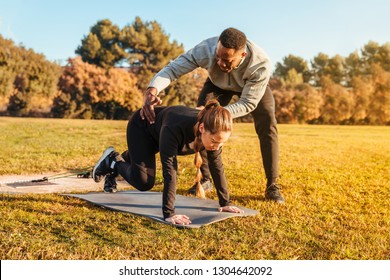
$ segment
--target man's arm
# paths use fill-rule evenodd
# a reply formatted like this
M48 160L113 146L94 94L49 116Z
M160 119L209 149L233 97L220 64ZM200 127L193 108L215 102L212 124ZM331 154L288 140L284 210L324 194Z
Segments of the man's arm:
M145 93L143 107L141 111L141 117L147 119L150 123L154 123L155 117L154 110L154 106L161 104L161 99L157 97L159 93L169 86L171 82L192 71L199 67L206 68L210 62L213 55L213 48L212 44L215 43L211 40L205 40L171 62L156 74L151 81Z
M161 99L158 96L159 92L160 92L170 85L171 82L192 71L198 67L198 66L191 55L191 51L180 56L175 60L171 62L155 75L144 94L144 102L143 106L141 110L141 118L144 119L146 118L149 123L154 123L155 119L154 106L158 105L162 103Z
M233 118L244 116L255 110L263 96L266 90L270 77L270 72L269 68L266 64L255 71L245 84L242 91L241 95L238 101L225 107L231 113Z

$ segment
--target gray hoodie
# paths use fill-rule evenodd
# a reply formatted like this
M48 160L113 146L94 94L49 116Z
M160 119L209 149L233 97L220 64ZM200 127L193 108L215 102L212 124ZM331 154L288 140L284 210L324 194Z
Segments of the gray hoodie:
M234 118L240 117L246 115L254 110L263 96L267 86L271 73L271 67L270 60L266 53L259 47L247 39L246 48L247 54L241 64L235 69L228 73L222 72L217 64L216 55L216 49L219 37L213 37L203 41L171 62L155 75L148 87L155 87L159 93L163 90L173 81L199 67L206 69L210 79L213 84L221 89L233 91L241 93L240 99L235 103L226 106Z

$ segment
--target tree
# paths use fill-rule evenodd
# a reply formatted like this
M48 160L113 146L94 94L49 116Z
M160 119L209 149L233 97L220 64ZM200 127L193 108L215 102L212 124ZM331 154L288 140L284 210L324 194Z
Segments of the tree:
M372 66L372 79L374 88L374 92L371 96L368 111L368 118L371 124L390 124L390 72L385 71L379 64L375 63Z
M329 58L329 56L323 53L320 53L316 56L315 56L311 62L311 79L314 85L316 86L320 86L320 82L321 78L324 74L326 65L327 65Z
M100 67L107 68L113 67L124 59L126 58L126 54L121 46L120 37L121 32L118 26L114 25L110 20L107 19L98 21L95 25L91 27L89 34L82 39L81 44L76 50L75 53L80 55L82 57L83 61L100 66Z
M181 78L174 82L167 88L165 96L163 98L163 105L170 106L179 104L191 107L195 107L201 90L208 76L207 70L201 68L197 68L191 72L181 77Z
M321 114L321 110L324 104L323 98L319 91L306 83L300 85L295 88L295 95L293 99L295 106L294 114L296 118L298 123L316 123Z
M139 79L139 86L142 90L146 88L153 75L159 71L172 60L184 52L183 44L179 45L175 39L171 44L168 36L156 21L148 22L150 21L143 22L140 17L136 17L135 21L130 25L125 26L122 30L121 35L121 40L123 48L126 52L128 61L131 67L135 67L138 69Z
M380 65L385 71L390 72L390 43L386 43L379 48L379 52L378 56L379 56Z
M170 42L170 38L157 21L149 21L143 22L140 17L136 17L135 21L131 24L124 26L122 30L107 19L99 21L92 27L88 35L83 38L80 46L76 49L76 53L80 55L84 61L108 69L116 66L125 60L130 67L131 72L136 73L138 78L138 88L144 90L153 76L173 59L184 52L183 44L177 44L177 41Z
M326 68L325 69L324 75L326 75L330 76L333 82L343 85L345 80L346 71L345 64L345 60L342 56L338 55L334 56L328 60L328 64Z
M352 86L353 80L354 77L358 77L364 73L362 60L358 52L354 52L345 58L345 75L346 73L345 82L345 86L349 87Z
M345 83L346 77L346 73L345 60L341 55L336 55L330 59L328 55L323 53L319 53L311 62L312 68L311 75L313 84L317 86L321 86L322 77L327 76L331 79L334 83L341 84Z
M321 113L320 118L323 123L330 124L339 124L347 121L351 118L353 110L354 102L352 93L342 86L333 82L329 76L323 76L321 79L321 86L322 84L321 92L323 100L323 105L321 108Z
M293 68L289 70L285 78L283 80L282 78L282 83L288 87L290 87L295 88L295 87L304 83L304 80L302 74L297 72L294 68Z
M302 83L294 87L288 86L273 87L273 93L275 97L276 109L276 118L279 123L317 123L320 116L321 110L324 104L322 96L318 90L306 83ZM272 84L276 83L275 79L272 79Z
M275 116L277 120L278 123L296 123L297 121L296 116L294 116L295 107L294 98L295 94L294 90L290 89L283 88L273 91L274 96L275 98L275 102L277 110L275 112Z
M381 46L377 43L372 41L369 41L361 50L361 60L364 67L364 74L371 74L372 72L371 65L376 64L383 68L386 71L390 71L390 43L387 43Z
M357 75L352 77L351 85L354 98L354 106L351 118L351 122L353 123L368 124L368 118L367 120L369 106L371 97L374 91L374 86L372 81L369 77L365 77L361 75Z
M8 106L10 96L12 95L13 89L13 84L15 79L16 73L15 68L15 52L16 48L11 40L4 39L0 34L0 109L3 110Z
M55 100L52 112L55 117L76 118L95 118L118 119L127 119L130 113L141 107L142 101L142 94L136 86L136 79L134 75L123 70L111 68L107 70L97 66L82 61L79 56L73 59L69 59L69 63L65 68L58 85L60 93Z
M56 86L61 70L60 66L54 63L47 61L45 57L41 54L36 53L30 49L26 49L22 46L15 46L11 40L6 40L0 37L0 99L2 102L1 107L7 107L7 113L16 116L25 116L44 113L48 112L52 104L52 100L57 91Z
M284 81L288 81L289 77L289 72L291 76L291 70L293 70L294 69L297 75L301 76L301 79L303 79L303 82L309 82L310 76L308 65L308 64L303 58L295 56L290 54L286 57L283 58L283 63L282 63L277 62L274 74L275 76Z

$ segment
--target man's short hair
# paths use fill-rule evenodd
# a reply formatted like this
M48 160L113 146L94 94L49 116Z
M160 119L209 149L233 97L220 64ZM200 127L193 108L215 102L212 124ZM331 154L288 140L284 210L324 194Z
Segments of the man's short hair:
M237 50L241 50L246 44L247 39L245 34L241 31L237 29L233 28L226 28L221 34L219 38L219 40L221 43L223 47Z

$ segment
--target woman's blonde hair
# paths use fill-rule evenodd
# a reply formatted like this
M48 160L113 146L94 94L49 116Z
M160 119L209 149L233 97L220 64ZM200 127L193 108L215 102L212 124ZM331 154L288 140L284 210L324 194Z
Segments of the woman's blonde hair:
M201 138L201 133L199 130L199 125L203 123L204 129L211 134L215 134L219 132L231 132L233 123L232 118L230 112L223 107L219 103L216 99L212 99L207 102L203 110L199 111L197 122L194 127L195 139L194 144L195 156L194 163L197 169L196 174L195 180L196 186L196 196L204 198L205 196L204 191L201 185L202 174L201 173L200 168L202 164L202 158L200 154L200 151L203 146Z

